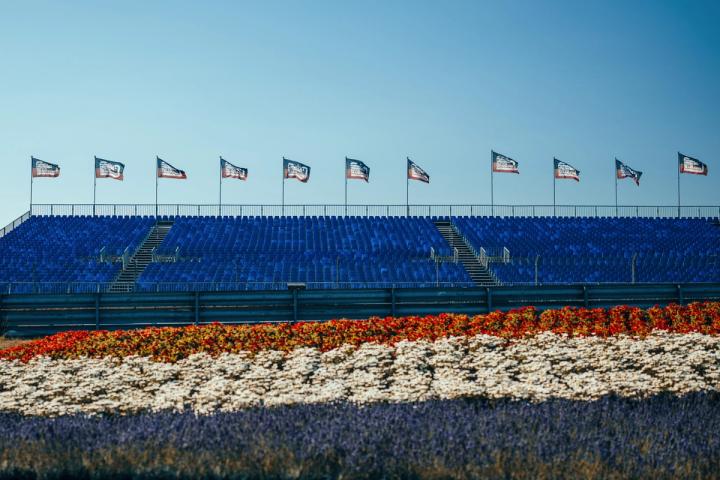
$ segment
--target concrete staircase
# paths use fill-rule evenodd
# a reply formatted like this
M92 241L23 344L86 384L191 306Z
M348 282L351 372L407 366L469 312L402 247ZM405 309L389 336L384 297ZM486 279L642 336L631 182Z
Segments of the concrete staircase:
M155 224L146 238L134 255L130 259L126 268L120 272L108 291L117 293L133 291L135 284L146 268L151 263L153 250L161 244L167 235L173 224L173 221L160 221Z
M487 268L482 265L475 256L465 241L452 227L451 222L438 220L434 222L435 226L451 247L458 249L458 254L459 260L473 281L478 286L491 286L498 285L498 283L489 272Z

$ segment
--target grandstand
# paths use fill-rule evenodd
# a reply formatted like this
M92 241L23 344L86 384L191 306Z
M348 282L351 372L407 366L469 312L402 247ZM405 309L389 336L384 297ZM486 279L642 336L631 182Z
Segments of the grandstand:
M66 215L66 210L59 208L60 215L46 212L22 218L0 238L0 291L6 293L163 292L265 290L285 290L289 283L301 283L309 289L413 287L417 288L516 285L627 283L696 283L720 281L720 229L715 218L496 216L290 215L170 215L158 217L143 215Z

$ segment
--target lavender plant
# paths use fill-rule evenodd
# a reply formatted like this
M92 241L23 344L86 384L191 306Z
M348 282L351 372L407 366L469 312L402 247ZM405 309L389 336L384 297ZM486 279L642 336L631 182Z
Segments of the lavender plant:
M362 407L349 404L324 404L252 409L206 416L170 413L95 417L67 416L53 419L0 414L0 478L42 478L245 478L249 477L306 478L450 477L531 478L581 477L586 478L718 478L720 466L720 393L708 392L680 397L665 395L639 400L608 397L592 402L557 400L543 402L471 400L435 401L412 404L378 404Z

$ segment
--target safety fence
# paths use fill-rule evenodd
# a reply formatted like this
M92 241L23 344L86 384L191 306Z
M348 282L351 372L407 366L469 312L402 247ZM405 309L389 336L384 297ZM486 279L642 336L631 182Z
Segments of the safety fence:
M34 336L75 329L122 329L146 327L178 326L219 322L230 324L295 321L321 321L336 318L364 319L373 316L427 315L445 312L478 314L527 306L543 309L567 306L608 307L620 304L648 307L656 304L683 303L694 301L720 300L720 283L707 284L597 285L468 288L303 290L301 285L282 291L155 293L135 293L40 295L0 295L0 330L9 336Z
M720 218L720 206L646 206L584 205L404 205L353 205L331 204L293 205L242 205L186 204L33 204L32 215L58 216L152 216L170 217L193 216L222 216L233 217L256 216L264 217L277 216L293 216L297 217L318 216L354 216L367 217L371 216L390 217L409 216L420 217L487 216L510 217L621 217L634 218L641 217L664 218L680 217L693 218Z

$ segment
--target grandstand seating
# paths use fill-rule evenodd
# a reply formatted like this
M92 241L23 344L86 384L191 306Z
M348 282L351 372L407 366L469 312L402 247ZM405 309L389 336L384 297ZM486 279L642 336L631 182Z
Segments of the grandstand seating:
M538 260L538 282L542 284L600 282L631 282L633 273L632 260L635 255L635 281L640 282L697 282L720 281L720 229L709 221L699 219L626 218L477 218L459 217L452 221L477 252L482 247L493 255L506 247L510 253L510 261L491 263L490 268L499 280L506 283L533 283L535 279L535 261Z
M439 256L451 257L453 250L429 217L177 217L156 253L161 260L150 263L137 280L137 288L144 291L191 290L220 290L286 288L287 282L304 282L310 288L394 286L398 287L466 286L473 284L463 264L446 261L437 264L429 258L431 250ZM513 218L459 217L450 219L462 238L478 253L482 247L490 256L489 268L501 284L534 284L537 259L537 279L540 284L630 282L633 278L638 282L720 282L720 228L709 221L698 219L610 218ZM0 239L0 292L76 292L105 291L118 276L121 263L100 262L102 250L106 257L137 252L154 227L155 219L144 217L50 217L33 217ZM503 261L496 256L506 247L510 256Z
M121 256L126 249L135 251L147 235L154 222L150 219L137 217L59 217L32 217L0 240L0 291L7 292L7 284L12 282L12 292L19 293L36 291L49 292L80 292L95 291L98 284L112 282L121 266L117 263L104 263L99 261L102 248L107 255Z
M172 255L179 251L179 261L172 263L153 263L145 270L138 284L143 290L164 289L163 285L184 282L189 289L203 284L220 283L230 288L249 289L285 288L280 282L305 282L309 288L327 288L337 285L357 288L384 285L428 287L437 283L467 286L472 282L461 264L443 263L437 265L430 260L431 247L438 255L451 256L453 251L428 218L292 217L253 217L233 218L179 217L159 250L159 254Z

